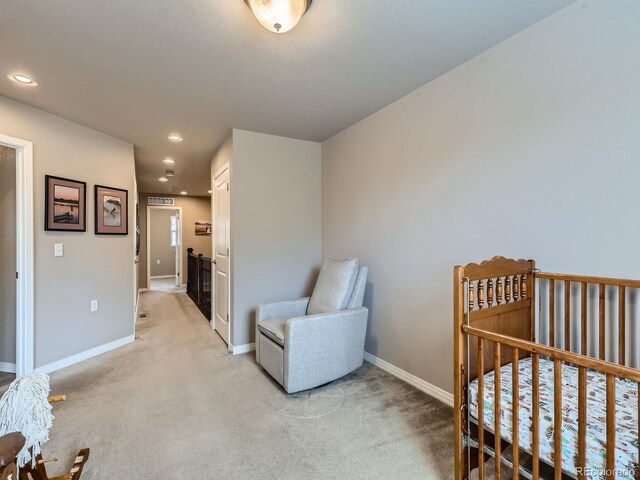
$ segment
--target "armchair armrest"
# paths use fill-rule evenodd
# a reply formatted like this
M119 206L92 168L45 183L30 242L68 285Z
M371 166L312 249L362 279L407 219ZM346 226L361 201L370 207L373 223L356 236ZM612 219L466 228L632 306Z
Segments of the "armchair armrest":
M256 309L256 325L262 321L273 318L285 318L300 317L306 314L307 308L309 301L309 296L301 299L258 305Z
M356 369L362 365L368 313L367 307L357 308L288 319L285 329L285 348L284 355L285 389L291 393L327 383Z

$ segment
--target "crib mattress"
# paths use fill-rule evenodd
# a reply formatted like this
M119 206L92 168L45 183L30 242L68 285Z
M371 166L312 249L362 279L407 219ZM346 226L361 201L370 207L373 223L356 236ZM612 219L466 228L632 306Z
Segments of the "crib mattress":
M638 383L616 378L616 478L638 478ZM605 468L606 450L606 376L598 372L587 370L587 426L586 449L588 478L605 478L598 474ZM562 372L562 466L564 471L575 476L578 459L578 367L563 365ZM539 380L540 410L539 442L541 459L549 464L554 465L554 393L554 362L540 358ZM531 453L532 437L532 362L530 357L519 360L519 442L522 449ZM512 363L501 367L501 436L511 443L512 435ZM495 396L494 373L490 372L484 375L484 419L486 429L493 432ZM477 379L470 384L470 415L477 420L478 414L478 394Z

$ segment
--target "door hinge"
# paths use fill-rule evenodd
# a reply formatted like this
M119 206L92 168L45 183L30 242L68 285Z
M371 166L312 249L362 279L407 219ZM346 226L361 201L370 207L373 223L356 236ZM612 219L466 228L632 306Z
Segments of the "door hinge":
M227 318L227 323L229 323L229 317L230 319L229 314L228 312L226 316Z
M227 191L230 191L230 187L228 183L227 184L226 186L227 188L226 187Z
M16 273L16 279L20 278L19 277L19 273L17 271Z
M227 258L230 254L230 250L227 246Z

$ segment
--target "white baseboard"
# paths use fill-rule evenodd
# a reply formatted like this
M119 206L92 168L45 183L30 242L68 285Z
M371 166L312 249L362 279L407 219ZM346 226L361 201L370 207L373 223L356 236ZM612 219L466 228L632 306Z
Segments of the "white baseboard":
M160 279L175 278L175 275L162 275L158 276L151 276L150 279Z
M374 356L367 352L364 352L364 360L389 373L399 379L411 385L429 395L452 407L453 405L453 395L389 363L379 358Z
M242 354L250 352L255 350L256 346L255 343L250 343L252 344L248 344L236 346L231 346L232 351L234 356L235 355Z
M143 293L148 291L148 288L139 288L138 293Z
M48 364L35 369L36 373L50 373L75 364L94 357L131 343L135 341L135 335L131 335L115 341L96 347Z
M16 374L16 363L0 362L0 372Z

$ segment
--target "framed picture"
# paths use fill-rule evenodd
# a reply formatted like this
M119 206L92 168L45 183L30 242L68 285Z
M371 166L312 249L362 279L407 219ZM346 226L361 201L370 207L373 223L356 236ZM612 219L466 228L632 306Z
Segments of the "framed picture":
M95 185L95 234L100 235L128 235L128 191L121 189L98 185Z
M198 236L211 236L211 224L209 221L205 220L197 220L195 223L195 235Z
M86 232L86 183L79 181L47 175L45 177L45 231L59 231L82 232Z

